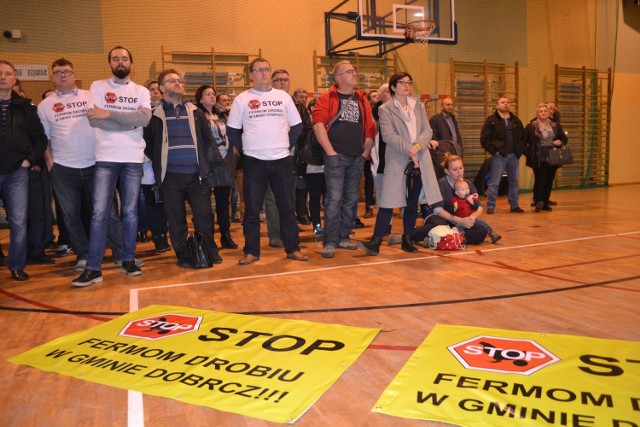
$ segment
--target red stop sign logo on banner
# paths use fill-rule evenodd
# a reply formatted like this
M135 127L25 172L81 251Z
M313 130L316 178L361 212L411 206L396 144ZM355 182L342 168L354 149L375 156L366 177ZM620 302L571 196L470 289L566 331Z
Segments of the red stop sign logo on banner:
M140 338L148 340L156 340L169 337L196 331L199 329L202 319L200 316L193 316L174 314L165 314L157 316L139 319L130 322L120 331L119 335L135 338Z
M474 338L448 347L449 350L463 366L468 369L489 371L493 372L529 375L559 360L556 356L533 340L517 339L487 336L479 336Z

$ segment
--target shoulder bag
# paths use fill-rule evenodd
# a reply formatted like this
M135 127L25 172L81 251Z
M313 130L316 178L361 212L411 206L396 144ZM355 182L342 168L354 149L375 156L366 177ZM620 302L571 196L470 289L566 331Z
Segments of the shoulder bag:
M213 266L212 259L211 261L206 243L203 236L199 231L194 235L188 235L187 244L190 256L190 260L192 268L196 269L209 268Z
M551 166L561 166L567 164L572 164L574 161L572 151L568 146L564 146L560 148L554 148L550 149L546 161L546 163Z

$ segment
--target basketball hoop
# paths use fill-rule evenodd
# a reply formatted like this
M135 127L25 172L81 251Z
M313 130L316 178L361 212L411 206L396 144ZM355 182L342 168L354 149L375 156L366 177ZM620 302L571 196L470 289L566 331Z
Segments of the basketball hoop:
M420 20L412 21L406 24L405 31L405 36L409 39L418 44L421 48L426 49L428 44L429 38L432 33L435 29L437 25L436 21L428 19Z

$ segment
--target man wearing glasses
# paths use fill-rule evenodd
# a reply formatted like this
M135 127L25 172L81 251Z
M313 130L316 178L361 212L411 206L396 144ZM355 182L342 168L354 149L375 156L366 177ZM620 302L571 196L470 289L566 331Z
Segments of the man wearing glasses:
M308 261L307 257L300 252L299 237L291 194L293 190L293 176L289 152L296 142L302 130L301 118L290 95L284 91L272 88L271 67L265 58L257 58L250 63L249 68L254 87L238 95L234 101L227 123L228 136L231 143L244 154L243 179L243 190L246 207L243 225L243 233L245 238L244 257L239 261L239 265L248 265L258 260L260 256L260 225L259 214L265 195L268 183L274 195L280 218L281 235L287 258L299 261Z
M210 258L215 265L223 262L213 237L214 229L211 208L210 189L207 179L210 174L216 173L224 175L223 161L204 113L193 104L182 99L185 93L184 83L178 72L172 68L161 72L158 77L159 87L163 95L163 99L158 107L154 109L152 117L144 132L146 144L145 153L151 159L156 183L160 187L173 247L178 260L178 267L191 268L190 256L187 244L188 229L185 206L185 199L190 200L195 228L204 238ZM209 164L210 157L213 164Z
M355 250L358 246L348 238L353 224L353 209L358 200L358 186L365 159L369 156L375 136L375 125L369 102L365 101L363 93L355 90L358 82L357 70L347 61L340 61L334 67L333 73L335 82L331 89L320 96L313 111L314 130L318 141L325 151L325 173L327 192L325 203L325 238L322 256L326 258L334 258L336 248Z
M77 262L73 270L83 272L86 265L89 248L89 239L84 227L83 212L92 212L91 207L95 166L95 134L86 116L91 102L90 92L76 87L77 75L72 64L68 59L60 58L52 63L52 79L56 92L42 101L38 106L38 114L50 143L44 155L56 198L62 213L62 219L68 231L71 245L77 256ZM122 235L122 224L114 207L108 222L108 242L116 259L121 259Z
M134 259L137 235L138 211L138 201L143 170L144 152L143 128L147 125L151 116L150 93L145 87L132 82L129 76L132 69L133 58L130 52L119 45L109 52L108 59L113 74L110 78L93 82L91 86L91 104L86 114L91 125L94 129L96 141L95 150L96 161L94 181L93 204L88 259L83 273L71 283L73 287L84 287L102 281L101 266L106 244L107 230L115 187L118 182L121 200L123 231L122 272L128 276L136 276L142 274Z

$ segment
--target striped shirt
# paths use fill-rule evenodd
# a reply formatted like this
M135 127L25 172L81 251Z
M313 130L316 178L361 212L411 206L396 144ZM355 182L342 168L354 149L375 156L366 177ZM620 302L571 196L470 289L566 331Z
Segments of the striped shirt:
M168 139L168 150L167 167L166 171L169 173L181 173L185 174L198 173L199 169L196 153L196 148L191 134L186 107L184 103L173 106L163 101L162 105L165 113Z

